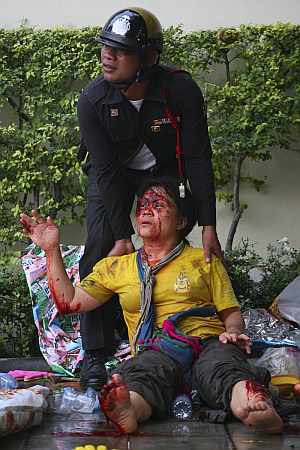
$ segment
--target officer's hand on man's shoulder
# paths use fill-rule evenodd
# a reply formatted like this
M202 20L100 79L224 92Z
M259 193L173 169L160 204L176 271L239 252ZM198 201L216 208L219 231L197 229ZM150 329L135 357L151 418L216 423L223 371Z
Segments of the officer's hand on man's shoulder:
M222 261L223 257L221 247L217 234L216 229L216 227L212 225L205 225L207 226L203 226L202 235L202 240L206 262L211 262L211 259L213 255L219 257Z
M116 240L114 245L110 251L107 256L120 256L125 255L131 253L135 251L135 249L130 238L126 239Z

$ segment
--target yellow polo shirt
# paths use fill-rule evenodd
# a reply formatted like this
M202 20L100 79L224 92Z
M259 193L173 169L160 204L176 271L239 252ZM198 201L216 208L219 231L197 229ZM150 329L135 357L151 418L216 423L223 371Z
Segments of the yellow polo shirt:
M217 311L239 306L231 285L227 272L219 259L214 256L211 263L205 263L204 250L186 245L181 254L165 266L156 274L152 297L155 305L155 325L160 328L164 320L173 314L196 307L214 305ZM119 294L120 303L122 307L126 324L128 328L130 343L132 342L140 315L140 282L136 260L136 252L128 255L104 258L93 267L93 271L77 285L87 292L102 305L115 293ZM221 334L224 330L223 322L217 316L204 318L198 317L188 317L180 322L180 330L189 335L205 337Z

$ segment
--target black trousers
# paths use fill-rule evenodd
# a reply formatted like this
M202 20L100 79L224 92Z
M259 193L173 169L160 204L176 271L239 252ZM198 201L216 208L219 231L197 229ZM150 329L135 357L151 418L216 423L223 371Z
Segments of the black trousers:
M237 345L220 343L218 338L209 338L205 343L198 359L193 365L191 387L198 390L203 401L209 408L231 411L230 404L234 385L240 381L251 379L262 385L267 387L271 379L269 372L265 368L254 367L248 363L246 354ZM186 380L182 366L170 356L159 351L147 350L120 364L114 371L122 376L130 390L138 393L151 405L153 412L153 417L164 418L169 415L172 403L176 396L182 393Z
M87 238L84 253L79 264L80 279L82 279L90 273L97 262L107 256L114 244L114 240L112 231L103 202L103 198L96 181L96 173L91 166L87 169L88 179L86 213ZM122 314L117 297L113 296L111 300L104 305L90 312L85 313L81 315L81 334L84 349L89 350L104 349L108 355L114 353L115 343L115 331L117 324L122 328ZM136 191L147 179L165 175L177 177L176 167L172 169L168 168L167 170L162 169L154 171L143 171L127 169L127 177L128 183L127 188L129 192L128 201L128 205L132 207Z

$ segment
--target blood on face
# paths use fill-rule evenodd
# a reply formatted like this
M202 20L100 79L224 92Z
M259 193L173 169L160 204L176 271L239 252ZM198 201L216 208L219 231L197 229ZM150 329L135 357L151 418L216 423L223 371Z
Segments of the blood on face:
M136 214L136 218L140 217L144 213L149 212L153 214L156 212L159 216L163 211L166 216L168 213L170 208L174 207L174 204L168 196L163 189L157 190L151 189L145 193L142 197L138 199L137 203Z

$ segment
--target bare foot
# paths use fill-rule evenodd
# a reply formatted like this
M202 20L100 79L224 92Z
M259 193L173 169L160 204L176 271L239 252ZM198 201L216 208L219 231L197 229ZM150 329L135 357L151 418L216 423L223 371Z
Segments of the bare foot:
M130 400L130 394L127 386L120 375L114 374L109 381L103 388L101 392L101 406L102 410L110 421L116 425L119 431L125 434L136 432L138 426L135 409L133 407Z
M233 414L245 424L249 426L254 426L262 431L272 434L279 433L283 430L283 423L273 406L272 402L263 387L252 380L245 380L237 383L233 388L232 394L231 407Z
M295 396L300 396L300 383L298 383L294 385L293 388L293 392Z

